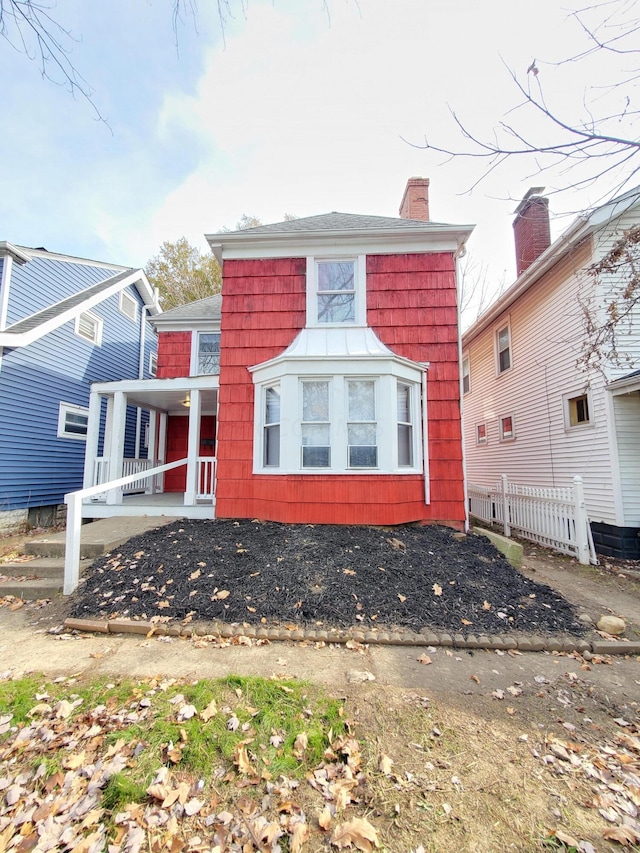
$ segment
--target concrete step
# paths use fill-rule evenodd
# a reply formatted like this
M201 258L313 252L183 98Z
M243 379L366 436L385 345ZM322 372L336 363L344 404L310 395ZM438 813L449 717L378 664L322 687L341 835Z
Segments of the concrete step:
M41 578L29 580L22 580L19 578L10 578L0 582L0 599L4 598L8 596L12 596L26 600L32 600L48 598L53 598L62 593L63 585L62 578Z
M30 578L56 578L61 579L64 575L64 558L43 557L41 558L35 557L30 560L24 560L9 562L0 562L0 576L15 578L25 577ZM92 559L81 560L80 567L80 573L88 566L91 565Z
M93 559L116 548L132 537L171 522L176 519L161 517L136 516L128 517L120 516L109 518L99 519L82 525L81 536L81 559ZM66 533L62 531L50 535L32 539L25 543L24 550L26 554L42 557L64 558Z

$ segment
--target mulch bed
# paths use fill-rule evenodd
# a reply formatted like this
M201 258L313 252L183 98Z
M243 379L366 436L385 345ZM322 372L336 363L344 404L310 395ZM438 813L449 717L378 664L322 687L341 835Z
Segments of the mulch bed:
M462 538L449 528L438 526L409 526L387 529L354 526L292 525L246 520L182 520L131 539L115 552L95 561L73 598L73 617L160 617L198 621L220 620L230 623L336 627L436 629L465 634L520 632L544 634L559 633L583 634L584 626L577 621L571 605L552 588L532 581L513 568L485 537L472 534Z

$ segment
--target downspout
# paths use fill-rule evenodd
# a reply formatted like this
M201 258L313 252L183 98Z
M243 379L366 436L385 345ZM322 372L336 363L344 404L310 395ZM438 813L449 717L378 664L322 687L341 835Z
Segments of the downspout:
M429 457L428 432L428 418L427 395L427 371L429 366L429 362L423 363L422 384L422 399L423 403L422 410L423 436L423 466L425 497L425 504L430 506L430 480Z

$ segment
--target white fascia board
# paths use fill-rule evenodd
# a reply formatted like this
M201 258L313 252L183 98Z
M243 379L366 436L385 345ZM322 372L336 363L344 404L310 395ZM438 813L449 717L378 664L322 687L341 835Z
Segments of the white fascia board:
M91 384L91 391L103 395L111 394L121 391L126 393L181 390L211 390L219 387L219 377L215 374L192 377L182 377L167 379L127 380L122 380Z
M613 396L632 393L640 390L640 374L626 379L624 378L616 380L605 387Z
M18 264L25 264L31 259L25 252L7 241L0 241L0 257L10 255Z
M102 268L124 272L132 268L129 266L123 265L74 256L48 251L44 249L38 249L21 246L19 250L25 253L27 260L38 257L85 265L90 265L98 268Z
M427 225L414 229L378 229L308 232L253 235L231 232L221 239L219 235L205 235L218 261L266 258L315 256L320 255L329 256L333 253L346 254L384 254L456 252L461 250L475 226L455 226Z
M0 332L0 346L6 346L15 348L28 345L48 334L84 312L89 310L125 288L131 284L138 286L141 276L146 280L146 276L140 271L133 271L130 275L120 280L112 286L64 312L34 328L22 333Z
M253 377L254 385L269 382L287 375L329 377L336 375L347 375L356 376L360 375L389 374L408 381L418 381L420 375L426 372L426 367L420 364L398 356L392 357L351 356L343 358L334 358L323 360L311 357L305 358L278 357L269 361L246 368Z
M161 313L157 288L151 285L147 278L145 273L141 270L137 270L137 280L133 281L139 294L143 300L145 306L150 314L154 316Z
M164 323L154 320L153 323L157 333L168 332L178 332L199 331L220 332L220 321L191 320L177 321L176 320Z

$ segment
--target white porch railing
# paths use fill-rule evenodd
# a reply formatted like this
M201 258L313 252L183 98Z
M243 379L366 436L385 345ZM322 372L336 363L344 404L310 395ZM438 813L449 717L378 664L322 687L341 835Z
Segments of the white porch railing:
M556 488L536 487L509 483L506 475L502 475L500 482L494 487L468 483L469 513L487 523L503 525L505 536L509 537L512 533L563 553L575 555L581 564L598 564L585 505L582 477L574 477L572 486Z
M120 489L138 480L140 472L136 472L106 483L100 483L78 491L66 494L64 500L68 507L66 525L64 578L63 593L68 596L77 588L79 577L81 527L83 514L83 501L96 495ZM175 461L147 470L143 479L154 477L164 472L188 464L188 458Z
M210 456L208 457L198 457L197 462L198 466L197 477L197 487L196 500L212 500L215 494L216 457Z
M145 472L160 464L159 460L155 460L143 458L123 458L121 477L127 477L132 474ZM142 477L119 489L125 494L143 490L147 492L155 492L160 490L160 477L155 478L156 482L152 482L146 477ZM108 483L110 473L110 457L97 457L94 462L94 470L93 485ZM99 494L93 497L98 498Z

